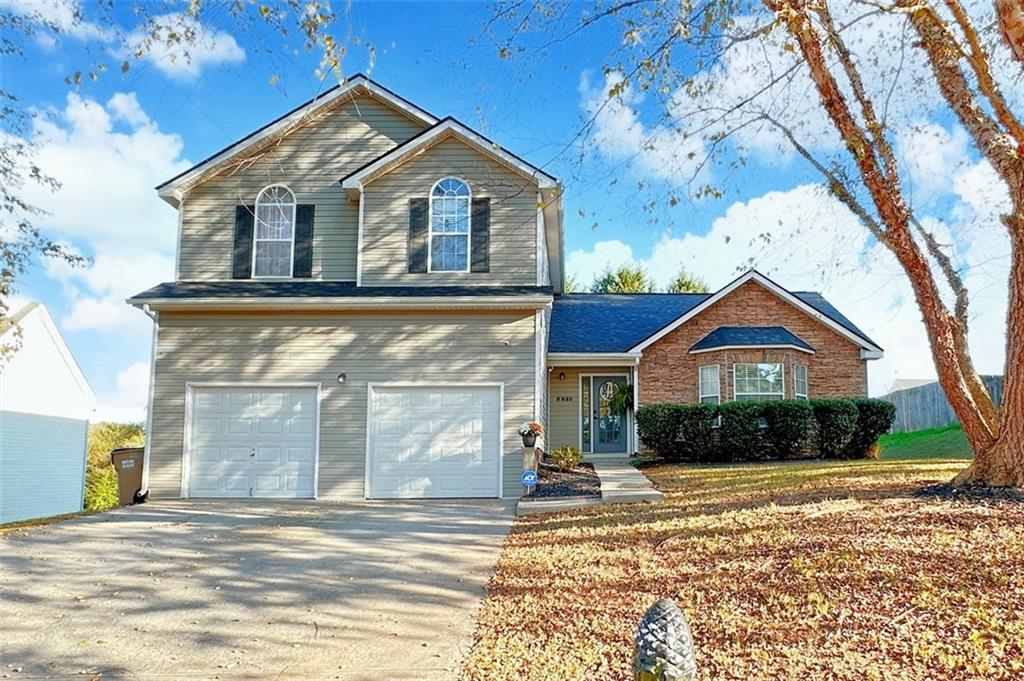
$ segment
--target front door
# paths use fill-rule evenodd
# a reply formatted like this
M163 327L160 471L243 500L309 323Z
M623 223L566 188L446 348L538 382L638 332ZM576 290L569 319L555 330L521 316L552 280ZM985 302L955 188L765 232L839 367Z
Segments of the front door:
M613 408L613 399L617 391L625 388L628 380L623 376L604 376L596 375L587 378L590 382L590 415L592 446L592 453L625 453L627 449L627 413L618 411Z

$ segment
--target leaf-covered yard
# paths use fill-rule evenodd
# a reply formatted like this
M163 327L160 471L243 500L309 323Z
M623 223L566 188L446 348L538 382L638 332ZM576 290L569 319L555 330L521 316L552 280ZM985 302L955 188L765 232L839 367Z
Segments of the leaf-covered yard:
M633 628L645 609L661 596L673 597L691 621L702 679L777 679L781 678L908 679L1022 678L1024 669L1024 501L1008 499L954 500L920 492L928 484L949 481L964 462L920 460L755 464L723 467L657 466L644 469L667 498L661 505L606 506L561 515L520 518L508 539L479 618L478 638L464 666L464 679L496 681L503 679L628 679Z

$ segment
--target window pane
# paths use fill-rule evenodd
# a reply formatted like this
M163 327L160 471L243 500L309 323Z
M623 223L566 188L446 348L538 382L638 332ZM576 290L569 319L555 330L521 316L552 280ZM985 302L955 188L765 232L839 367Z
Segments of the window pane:
M699 384L699 398L702 403L706 401L717 403L719 400L720 389L718 364L700 367L699 372L700 377Z
M431 230L435 232L466 234L469 230L469 202L468 198L443 197L432 199L432 207Z
M273 276L288 277L291 273L291 241L256 241L255 246L255 265L254 272L255 276Z
M466 271L468 262L468 236L462 235L434 235L431 242L431 271Z
M778 400L783 398L783 365L779 363L739 363L734 365L735 397L736 401L753 400L761 401L772 400Z

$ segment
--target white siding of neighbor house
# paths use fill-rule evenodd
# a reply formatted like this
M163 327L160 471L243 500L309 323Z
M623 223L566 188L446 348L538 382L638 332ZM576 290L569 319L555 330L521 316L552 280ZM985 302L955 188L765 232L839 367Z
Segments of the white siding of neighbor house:
M362 269L362 285L537 285L537 182L526 178L458 139L448 137L365 185ZM460 272L408 273L409 199L428 198L433 185L440 179L450 175L468 182L473 198L490 197L490 271L486 273Z
M339 104L258 153L249 161L230 167L188 191L183 204L178 270L180 280L231 279L235 210L236 205L252 205L258 193L269 184L285 184L294 191L298 204L315 204L312 277L330 280L355 280L358 216L358 203L349 201L339 183L343 177L421 131L424 126L365 94L350 100L339 100Z
M534 416L535 405L535 317L532 310L515 313L394 313L254 315L162 313L157 350L149 476L153 497L168 498L180 495L186 388L187 382L318 382L322 385L318 497L329 499L360 499L364 496L367 384L404 381L430 383L455 382L504 382L504 495L517 496L521 493L518 425ZM348 380L339 386L337 376L344 371Z
M0 343L17 345L17 349L0 370L0 523L75 512L82 509L88 420L95 406L95 399L67 347L43 306L37 305L15 315L20 333L20 341L12 328L0 337Z
M87 420L1 410L0 415L0 523L5 523L77 512L83 508L85 458L88 424Z

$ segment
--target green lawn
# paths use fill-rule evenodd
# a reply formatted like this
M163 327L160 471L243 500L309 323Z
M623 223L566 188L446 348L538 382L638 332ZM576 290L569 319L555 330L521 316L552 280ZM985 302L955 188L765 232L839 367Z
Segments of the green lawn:
M881 459L886 460L904 460L933 459L937 458L968 459L972 458L972 453L959 424L954 424L946 427L902 433L889 434L882 437L879 442L881 449Z

